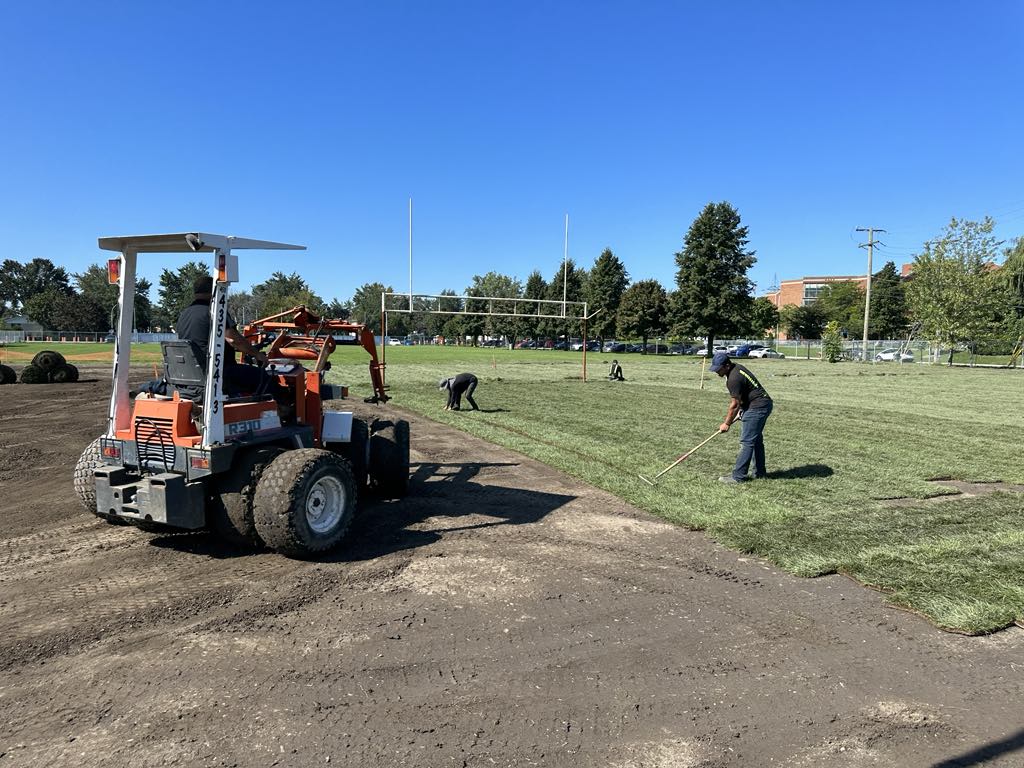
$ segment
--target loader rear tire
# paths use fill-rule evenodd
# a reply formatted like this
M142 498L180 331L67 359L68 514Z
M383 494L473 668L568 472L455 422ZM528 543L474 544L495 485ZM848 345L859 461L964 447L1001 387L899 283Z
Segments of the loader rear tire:
M17 374L14 369L6 365L0 364L0 385L13 384L17 382L18 378Z
M294 449L283 453L273 460L263 473L257 485L254 503L254 520L259 536L268 547L288 556L299 558L314 556L338 545L347 534L355 513L357 493L351 467L346 459L334 452L318 449Z
M82 505L91 513L97 514L94 471L102 465L100 442L101 438L98 437L87 446L79 458L74 471L74 489Z
M358 418L353 418L349 444L343 444L337 449L338 453L346 458L350 464L357 491L360 495L367 486L368 478L369 452L369 427L366 421Z
M409 423L404 420L376 420L371 428L370 445L370 463L369 472L371 485L381 497L389 499L402 498L408 493L410 460L410 440Z
M34 356L31 364L43 370L48 372L66 364L66 360L60 353L53 351L41 351Z
M207 519L209 527L223 540L233 546L248 548L258 548L264 545L256 529L253 507L255 493L261 476L268 465L282 452L282 448L270 446L249 450L235 457L233 468L219 479L207 507Z
M47 372L40 368L34 365L29 365L22 369L20 380L23 384L44 384L49 383L49 377Z

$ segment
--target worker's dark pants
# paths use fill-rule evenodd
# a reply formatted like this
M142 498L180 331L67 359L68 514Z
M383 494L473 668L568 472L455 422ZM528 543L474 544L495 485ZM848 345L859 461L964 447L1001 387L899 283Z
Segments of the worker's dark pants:
M464 391L453 390L454 403L453 410L459 410L461 406L461 396L464 394L469 404L473 410L479 410L477 403L473 399L472 395L479 381L474 377L468 384Z
M732 475L735 480L742 481L747 479L748 469L752 459L755 466L754 477L761 478L766 477L766 464L763 431L767 420L773 409L773 401L767 398L759 398L750 404L749 408L743 412L740 442L740 449Z

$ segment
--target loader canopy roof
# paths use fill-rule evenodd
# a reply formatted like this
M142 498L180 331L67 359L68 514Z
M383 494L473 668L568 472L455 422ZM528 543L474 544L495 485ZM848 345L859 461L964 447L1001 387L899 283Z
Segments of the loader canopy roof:
M218 248L222 250L256 249L265 250L305 250L305 246L205 233L176 233L172 234L160 234L108 237L98 239L99 249L120 252L133 251L137 253L176 253L211 252Z

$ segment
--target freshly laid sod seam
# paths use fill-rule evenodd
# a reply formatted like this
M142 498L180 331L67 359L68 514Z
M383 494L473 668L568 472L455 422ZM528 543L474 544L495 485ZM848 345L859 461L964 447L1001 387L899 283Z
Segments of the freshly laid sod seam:
M759 556L800 577L840 572L883 592L893 604L921 614L944 629L972 634L991 632L1024 619L1024 494L1002 492L930 505L922 500L953 491L928 481L937 477L1022 484L1024 476L1017 435L1024 429L1024 412L1010 406L1024 397L1024 372L930 366L752 360L748 363L775 399L776 408L765 429L770 479L731 488L717 482L736 459L738 426L650 487L638 480L635 474L659 470L709 434L723 419L728 399L722 381L709 375L702 390L697 359L619 355L627 382L609 382L601 378L611 355L590 355L590 382L580 381L580 353L424 347L389 349L387 374L395 404L537 459L675 523L703 531L729 548ZM442 411L443 397L435 387L439 377L472 370L482 381L474 397L488 413ZM334 379L350 385L358 396L367 394L365 358L348 349L335 356ZM881 500L895 498L921 499L892 508Z

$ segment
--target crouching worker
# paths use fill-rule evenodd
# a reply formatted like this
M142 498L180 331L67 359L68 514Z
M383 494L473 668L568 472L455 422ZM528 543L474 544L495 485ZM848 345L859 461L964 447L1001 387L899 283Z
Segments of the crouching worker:
M608 380L613 381L625 381L621 366L616 359L613 359L611 365L610 371L608 376Z
M439 390L448 390L448 395L445 410L461 410L461 398L464 394L473 411L479 409L472 395L478 383L477 377L471 373L461 373L454 377L443 379L439 382Z

